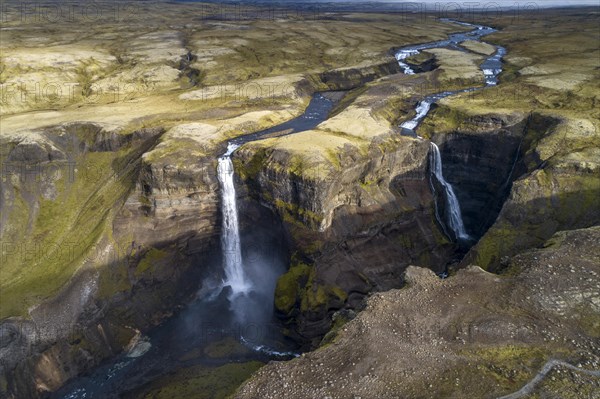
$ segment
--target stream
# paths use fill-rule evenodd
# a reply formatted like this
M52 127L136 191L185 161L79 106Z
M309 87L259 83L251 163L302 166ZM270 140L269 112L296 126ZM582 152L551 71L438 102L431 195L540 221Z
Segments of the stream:
M396 54L396 58L401 68L403 68L405 74L416 74L411 66L405 62L410 57L420 53L421 51L429 49L446 47L452 49L462 51L469 51L458 45L467 40L479 41L484 36L497 32L497 30L493 28L445 19L446 22L450 22L474 28L472 31L460 33L452 34L445 40L404 47L398 50ZM416 115L411 119L401 124L402 134L408 136L419 137L415 132L419 124L427 115L431 109L431 105L447 97L461 93L472 92L481 89L485 87L474 87L460 90L450 91L445 91L428 95L422 100L418 104L416 108ZM496 52L487 58L479 65L484 75L486 87L494 86L498 84L498 77L502 70L502 57L507 53L504 47L494 45Z
M233 139L227 143L227 149L218 159L218 175L222 193L221 209L223 217L221 238L224 280L203 290L203 295L144 336L140 336L136 344L127 352L108 360L87 374L68 383L51 397L58 398L116 398L136 392L146 384L185 367L199 365L214 368L233 362L283 360L297 356L294 344L285 340L281 333L281 327L273 315L272 301L277 278L287 267L286 258L250 263L244 259L243 240L240 233L235 185L235 173L231 158L237 148L246 143L269 137L276 137L310 129L327 119L336 102L326 93L315 93L304 113L296 118L274 127ZM444 223L438 213L439 223L451 229L456 239L470 239L464 228L459 205L451 185L444 178L439 150L433 142L430 154L430 172L445 192L446 206L451 208L449 220ZM396 57L405 74L415 73L406 62L407 58L423 50L439 47L447 47L464 51L458 44L466 40L477 40L496 31L488 27L459 23L474 28L471 32L452 34L447 40L405 47L397 52ZM401 125L402 134L419 138L415 132L419 124L427 115L433 104L443 98L463 92L478 90L481 88L471 88L462 90L442 92L426 96L416 107L416 116ZM496 85L501 68L501 59L505 52L504 48L496 46L496 53L485 60L480 67L485 76L486 87ZM206 355L207 349L228 339L231 351L227 355L215 358Z
M473 237L466 231L459 202L452 185L444 178L441 155L438 146L431 141L429 158L430 180L432 191L435 195L436 180L438 187L442 188L445 200L446 218L443 217L439 204L435 203L436 218L447 236L461 244L469 244L473 243ZM507 53L504 47L494 45L495 52L484 60L479 66L484 75L485 87L475 87L452 91L445 91L428 95L417 104L414 117L400 125L401 134L422 139L415 131L421 122L428 114L433 104L447 97L458 94L480 90L486 87L496 86L498 82L498 77L502 70L502 57ZM399 49L396 54L396 58L404 73L410 75L416 73L406 61L410 57L418 54L423 50L444 47L466 52L467 50L459 45L463 42L469 40L481 42L482 37L493 33L498 30L489 27L444 19L444 21L454 23L473 28L471 31L449 35L449 39L440 41L410 46Z

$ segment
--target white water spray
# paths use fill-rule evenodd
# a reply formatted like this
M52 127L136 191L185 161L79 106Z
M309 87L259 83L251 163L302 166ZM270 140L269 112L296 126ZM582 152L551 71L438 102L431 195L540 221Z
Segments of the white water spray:
M249 285L244 272L243 265L238 219L238 215L235 186L234 183L234 170L231 155L238 147L238 145L230 143L225 154L218 159L218 178L221 185L222 195L222 227L221 240L223 252L223 261L225 274L226 278L223 285L232 287L232 298L249 291Z
M441 155L438 146L433 142L431 143L430 160L430 167L432 172L445 191L446 207L449 213L448 224L458 240L470 240L471 236L466 232L458 200L454 192L452 185L445 180L443 176Z
M400 67L404 69L403 70L404 74L409 75L414 75L415 73L413 69L406 63L404 61L409 57L420 53L419 52L418 50L401 50L396 54L396 58Z
M424 101L419 102L416 108L416 114L414 118L401 124L401 127L404 128L409 129L414 131L420 122L428 113L431 107L431 102L426 100L422 100Z

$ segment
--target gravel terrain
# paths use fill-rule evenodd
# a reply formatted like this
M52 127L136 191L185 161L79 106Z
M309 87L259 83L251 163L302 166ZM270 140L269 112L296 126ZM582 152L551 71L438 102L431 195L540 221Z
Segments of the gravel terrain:
M517 392L539 373L548 360L557 359L586 370L600 370L600 278L600 227L558 233L541 248L515 256L504 275L489 274L476 266L471 266L442 281L426 268L410 267L405 274L408 282L406 288L372 295L365 310L341 328L333 342L290 362L273 362L256 373L238 392L236 398L470 398L495 398ZM592 373L583 373L559 362L522 397L599 398L600 379Z

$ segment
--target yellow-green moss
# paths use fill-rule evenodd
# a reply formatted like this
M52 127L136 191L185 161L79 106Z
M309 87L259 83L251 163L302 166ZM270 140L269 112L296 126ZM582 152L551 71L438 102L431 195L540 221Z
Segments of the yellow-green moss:
M300 207L296 204L289 203L279 199L275 199L275 205L282 216L284 221L291 224L297 224L301 226L305 226L307 225L313 227L319 226L324 217L305 208Z
M28 226L21 221L18 225L21 228L13 229L7 240L13 239L18 245L18 253L14 256L2 256L2 279L0 286L3 292L3 303L0 309L0 318L26 314L27 308L41 299L53 294L69 280L77 267L85 260L87 252L92 251L92 260L100 249L95 247L108 227L106 223L113 207L120 203L134 186L135 162L126 168L115 169L113 165L115 160L121 157L131 160L134 154L125 150L114 153L102 152L90 153L77 159L77 167L72 178L66 171L54 183L57 194L55 199L38 198L39 210L29 232L24 229ZM14 204L24 204L22 199L16 198Z
M339 151L331 149L327 149L326 152L326 156L330 163L334 166L337 171L341 171L342 167L341 161L339 155L338 156Z
M256 148L251 157L247 162L243 162L240 158L233 158L234 168L239 177L245 180L252 179L256 179L258 175L265 165L265 162L268 156L269 156L268 149L263 147L253 147L253 149Z
M586 334L587 334L591 337L598 339L600 338L600 314L592 308L591 304L584 304L579 307L574 314L577 319L578 317L579 324Z
M317 312L323 309L328 309L331 301L336 300L343 303L347 298L347 293L340 288L332 285L319 284L316 280L316 269L312 268L305 287L303 291L300 306L301 312Z
M289 314L299 303L301 312L317 311L323 308L329 308L330 303L333 301L344 303L348 296L346 292L339 287L332 285L324 285L316 283L316 271L314 267L301 262L293 264L287 272L279 278L275 293L275 305L278 310L285 314Z
M240 385L256 371L265 364L257 361L242 363L230 363L226 365L215 368L211 368L204 366L195 366L179 370L175 373L158 379L152 382L148 388L144 389L143 395L137 396L149 399L186 399L190 398L201 399L225 399L230 397Z
M288 271L280 277L277 283L275 293L275 305L276 309L283 313L288 314L300 298L300 293L306 284L311 273L312 267L303 263L297 263L292 265Z
M545 349L533 346L528 346L506 345L483 348L473 351L468 352L468 357L474 357L478 370L484 375L493 377L501 387L512 390L517 389L533 377L540 369L547 359L547 352Z
M156 248L151 248L143 257L137 265L135 271L135 276L139 277L147 271L152 267L153 267L156 262L164 258L168 254L164 251Z
M474 263L485 269L491 264L498 262L501 255L503 253L513 246L519 233L512 228L501 228L498 226L494 226L477 244L475 248L476 256L476 260Z

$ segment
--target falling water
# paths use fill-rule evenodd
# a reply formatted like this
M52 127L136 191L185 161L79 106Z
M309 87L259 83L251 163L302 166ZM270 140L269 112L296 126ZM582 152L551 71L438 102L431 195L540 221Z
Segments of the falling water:
M222 195L222 229L221 238L225 276L224 286L230 286L232 291L232 297L248 292L249 285L245 275L243 267L236 198L236 194L234 182L234 170L231 155L238 147L238 145L230 143L225 154L218 159L218 178L221 185Z
M467 241L471 239L470 235L466 231L463 221L461 212L458 200L454 192L452 185L445 180L443 176L441 155L438 146L433 142L431 143L430 160L430 167L433 174L444 189L447 209L449 214L448 223L449 226L458 240Z
M239 229L236 195L234 180L234 170L231 155L240 145L235 143L229 143L227 150L218 160L218 178L221 184L222 196L222 212L223 216L221 237L224 269L226 277L222 287L230 287L229 301L234 320L244 326L265 326L272 314L272 306L268 300L274 296L274 280L270 290L268 280L272 280L268 266L273 267L267 259L262 259L258 262L249 260L247 265L248 273L244 270ZM287 358L299 356L296 352L282 351L271 348L263 343L255 341L257 337L248 340L242 333L239 337L241 343L253 351L275 358ZM257 266L255 262L261 266L260 275L261 281L256 280L257 275L253 276L252 269Z

